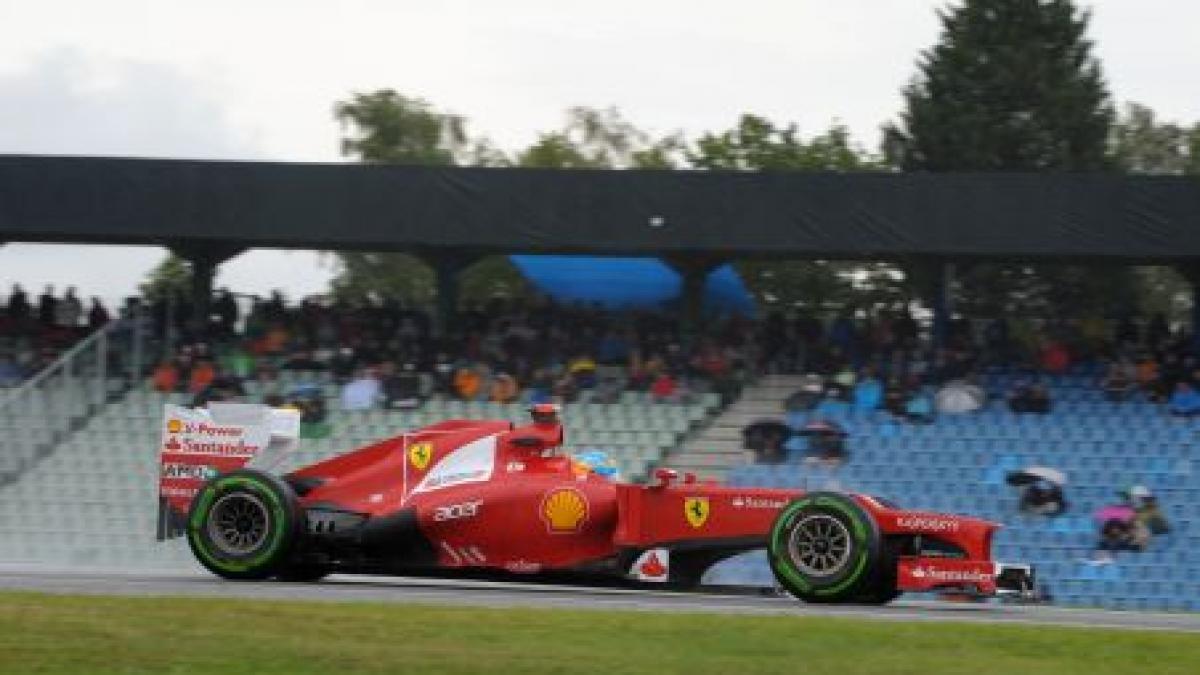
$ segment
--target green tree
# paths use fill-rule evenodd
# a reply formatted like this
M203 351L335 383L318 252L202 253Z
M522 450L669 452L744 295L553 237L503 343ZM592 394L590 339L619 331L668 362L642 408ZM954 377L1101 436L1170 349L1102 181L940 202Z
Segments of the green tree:
M428 305L436 296L436 284L433 272L427 264L417 257L402 253L345 251L336 253L336 273L331 282L333 295L339 300L354 303L361 303L374 299L398 299L417 305Z
M656 138L632 124L615 108L572 107L568 111L563 129L541 133L533 145L517 154L516 164L523 167L540 168L643 168L670 169L678 167L683 155L683 143L679 134Z
M720 133L706 133L697 140L695 147L687 152L688 161L695 168L715 170L763 170L842 171L865 170L881 168L879 162L853 143L848 130L842 125L836 124L807 141L802 139L795 124L780 126L766 118L751 114L743 114L734 128Z
M1107 166L1106 141L1114 114L1101 70L1086 34L1090 14L1077 8L1072 0L968 0L938 13L943 27L939 42L919 58L917 78L903 92L906 106L898 124L885 127L885 153L891 162L905 170L952 171L1005 171L1096 170Z
M334 118L340 122L346 135L341 140L342 155L364 162L433 165L450 165L474 146L467 136L464 119L460 116L434 109L430 103L420 98L407 97L389 89L374 92L353 94L350 100L337 102L334 107Z
M1200 174L1200 122L1188 127L1176 123L1159 121L1152 109L1139 104L1130 102L1124 106L1113 127L1110 136L1110 149L1114 164L1122 170L1133 173L1162 174Z
M939 13L943 29L939 41L919 58L917 78L904 90L905 107L898 124L885 127L884 154L903 170L944 171L1070 171L1103 169L1109 167L1108 137L1114 115L1100 66L1086 36L1090 16L1069 0L969 0ZM1132 303L1128 292L1137 286L1130 270L1057 265L989 264L972 265L959 274L954 306L963 313L987 316L1079 317L1124 310Z
M503 299L526 298L532 296L535 292L526 279L506 255L493 255L484 257L462 271L460 278L460 299L463 305L481 305L493 299Z
M172 253L168 253L162 261L148 272L145 280L139 286L141 296L152 302L174 296L191 297L192 271L190 264L182 258Z

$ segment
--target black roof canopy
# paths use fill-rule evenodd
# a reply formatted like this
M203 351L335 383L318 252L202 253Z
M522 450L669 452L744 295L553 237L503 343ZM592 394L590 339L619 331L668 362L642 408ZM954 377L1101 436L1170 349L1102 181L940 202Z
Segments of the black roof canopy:
M1200 257L1200 182L1190 178L1089 174L951 174L552 170L249 162L0 155L0 240L178 245L203 242L239 247L501 252L554 252L657 255L705 253L736 257L812 257L883 258L921 256L1034 258L1099 257L1150 262Z

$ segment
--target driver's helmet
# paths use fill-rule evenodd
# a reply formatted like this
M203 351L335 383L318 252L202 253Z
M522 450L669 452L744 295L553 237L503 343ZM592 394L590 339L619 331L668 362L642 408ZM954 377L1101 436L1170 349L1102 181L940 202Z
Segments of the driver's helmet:
M560 421L561 405L550 403L539 403L533 405L530 409L531 418L535 424L558 424Z

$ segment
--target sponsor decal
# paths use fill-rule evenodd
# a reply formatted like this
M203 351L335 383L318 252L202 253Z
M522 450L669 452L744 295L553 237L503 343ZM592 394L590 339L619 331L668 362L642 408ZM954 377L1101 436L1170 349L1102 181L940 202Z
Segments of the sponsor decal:
M503 568L509 572L521 574L534 574L540 572L543 566L539 563L533 562L522 559L510 561L503 563Z
M575 488L565 487L549 491L542 500L540 510L540 515L548 530L552 534L568 534L580 531L588 516L589 508L588 502L584 494Z
M172 436L163 447L168 451L183 454L222 456L249 457L255 455L261 450L262 446L245 442L240 439L234 442L206 441L187 438L179 439Z
M475 517L478 513L482 504L482 500L475 500L466 502L435 507L433 518L435 522L441 522L445 521Z
M164 451L173 453L240 457L256 455L269 441L269 432L265 429L249 429L240 425L221 424L202 419L187 420L174 416L168 418L165 425L166 434L162 446Z
M452 545L445 541L439 541L440 545L443 550L451 561L451 565L458 566L481 565L487 563L487 558L478 546L470 545L458 546Z
M632 565L631 572L636 580L649 582L668 582L669 570L669 550L662 548L645 550Z
M215 467L204 465L196 465L171 462L162 464L161 471L162 478L185 479L192 479L206 481L216 476L218 472Z
M428 466L433 455L433 449L432 444L425 442L410 445L407 451L408 458L412 466L419 471L424 469Z
M899 527L930 532L957 532L960 527L960 523L954 519L926 516L903 516L897 519L897 524Z
M684 500L684 512L687 522L694 528L700 528L704 526L708 519L711 508L709 497L689 497Z
M732 499L732 505L736 508L759 509L771 509L776 510L781 509L789 502L785 499L780 499L749 496L737 496Z
M482 469L472 469L463 471L442 474L427 481L425 481L423 485L425 489L435 489L464 483L484 481L490 475L490 471Z
M199 489L198 487L188 487L160 486L160 493L163 497L170 498L187 498L189 500L195 496Z
M494 470L497 436L488 436L471 442L453 450L442 457L437 464L433 466L418 485L412 490L413 494L427 492L452 486L490 480Z
M506 466L506 472L511 473L523 472L527 466L523 462L519 461L509 461Z
M912 577L919 579L929 579L934 581L953 582L983 582L992 579L992 574L975 570L947 570L931 567L923 568L918 566L913 568L910 573Z

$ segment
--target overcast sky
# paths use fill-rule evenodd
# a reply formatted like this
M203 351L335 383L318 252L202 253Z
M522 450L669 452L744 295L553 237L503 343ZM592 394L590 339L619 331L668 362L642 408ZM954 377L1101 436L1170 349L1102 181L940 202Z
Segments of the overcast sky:
M0 152L326 161L340 161L332 104L354 92L389 87L468 117L474 133L486 134L507 150L527 145L539 130L556 128L569 105L617 106L635 123L658 134L727 128L743 110L797 123L808 134L839 120L873 150L880 125L900 110L900 90L913 74L915 57L938 37L935 9L947 3L930 0L615 0L585 3L568 0L451 1L361 0L318 1L0 0ZM1163 117L1187 123L1200 119L1194 74L1200 71L1200 4L1183 0L1094 0L1091 33L1115 99L1148 104ZM131 291L162 251L148 249L11 245L0 249L0 284L77 284L86 292L113 298ZM308 253L250 252L224 267L220 282L252 293L283 285L293 296L323 289L331 272Z

